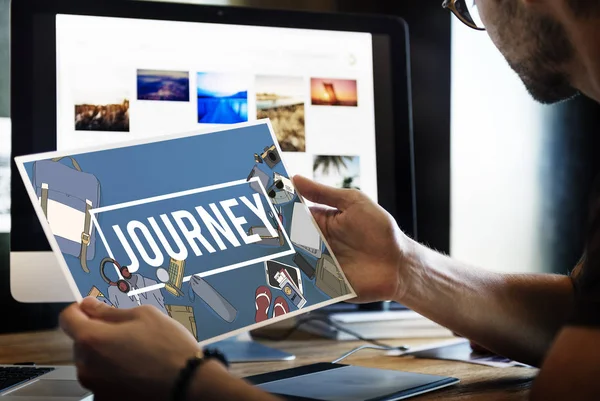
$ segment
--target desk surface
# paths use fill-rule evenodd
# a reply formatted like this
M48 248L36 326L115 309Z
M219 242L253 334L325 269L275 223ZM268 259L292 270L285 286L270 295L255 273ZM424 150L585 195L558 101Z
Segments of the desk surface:
M450 400L526 400L531 382L537 371L533 369L521 368L494 368L459 362L417 359L410 357L386 357L382 351L372 350L362 350L341 362L360 366L402 370L411 372L453 376L461 380L460 385L419 397L418 400L435 400L439 399ZM31 361L41 365L46 364L58 365L72 363L72 342L61 331L51 331L0 335L0 364L7 364ZM246 376L318 362L331 361L348 351L365 343L357 342L336 342L304 335L300 335L288 340L279 342L261 341L265 344L293 353L298 357L294 361L280 362L234 364L231 370L234 375ZM394 345L406 344L410 346L420 345L441 339L410 339L399 341L385 341Z

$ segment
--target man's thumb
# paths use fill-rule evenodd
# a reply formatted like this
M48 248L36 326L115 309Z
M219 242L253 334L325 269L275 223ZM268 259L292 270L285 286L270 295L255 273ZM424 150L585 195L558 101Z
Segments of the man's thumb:
M87 314L90 318L114 323L128 321L135 318L135 314L133 313L133 309L118 309L108 305L92 297L86 297L81 303L81 307L82 311Z
M296 189L302 196L311 201L318 204L334 207L342 211L357 201L355 191L351 191L346 189L340 189L327 186L316 182L300 175L293 176L293 183Z

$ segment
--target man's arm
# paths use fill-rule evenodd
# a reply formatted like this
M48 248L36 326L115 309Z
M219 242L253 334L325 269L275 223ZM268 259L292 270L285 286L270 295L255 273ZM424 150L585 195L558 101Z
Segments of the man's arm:
M550 351L534 384L531 394L531 401L546 400L568 400L573 401L597 399L600 392L600 346L600 329L592 327L581 327L567 326L560 333Z
M572 280L567 276L543 274L500 274L468 266L413 242L407 254L408 264L400 267L401 278L407 282L397 300L401 303L457 333L501 355L536 366L540 365L561 326L565 323L574 303Z
M540 364L558 330L565 322L573 306L573 287L569 277L554 275L511 275L495 273L471 267L451 259L415 242L402 233L393 217L360 191L328 187L296 175L293 183L300 194L317 205L311 208L312 213L357 295L352 301L361 303L392 299L497 353L534 365Z

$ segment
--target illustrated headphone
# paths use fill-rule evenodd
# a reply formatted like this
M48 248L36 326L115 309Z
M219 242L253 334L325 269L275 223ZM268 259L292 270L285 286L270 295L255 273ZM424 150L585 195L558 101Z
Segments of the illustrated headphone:
M127 266L122 266L115 260L109 257L105 257L100 264L100 273L104 281L111 286L115 286L122 292L127 294L130 290L130 284L125 280L131 279L132 275L129 271ZM107 263L111 263L115 265L118 269L121 275L124 279L120 279L116 282L112 281L106 275L104 270Z

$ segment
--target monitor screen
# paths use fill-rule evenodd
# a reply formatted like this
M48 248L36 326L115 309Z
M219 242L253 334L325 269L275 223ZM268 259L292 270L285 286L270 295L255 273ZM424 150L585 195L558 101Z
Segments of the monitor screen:
M159 135L208 129L222 125L270 118L284 154L283 158L291 174L301 174L334 187L359 188L377 202L377 176L373 54L373 41L371 33L138 19L58 14L56 18L56 123L56 148L63 150ZM204 152L225 151L221 149L197 149L199 158Z
M358 16L128 1L31 0L11 4L11 88L12 156L75 148L177 133L199 132L234 123L269 118L282 149L284 161L290 174L301 174L334 187L358 188L392 214L404 231L416 238L416 221L407 32L404 22L396 18ZM49 245L21 181L11 179L11 252L50 250ZM197 149L199 159L207 152L221 152L226 161L227 149ZM11 163L11 176L18 177L15 164Z

